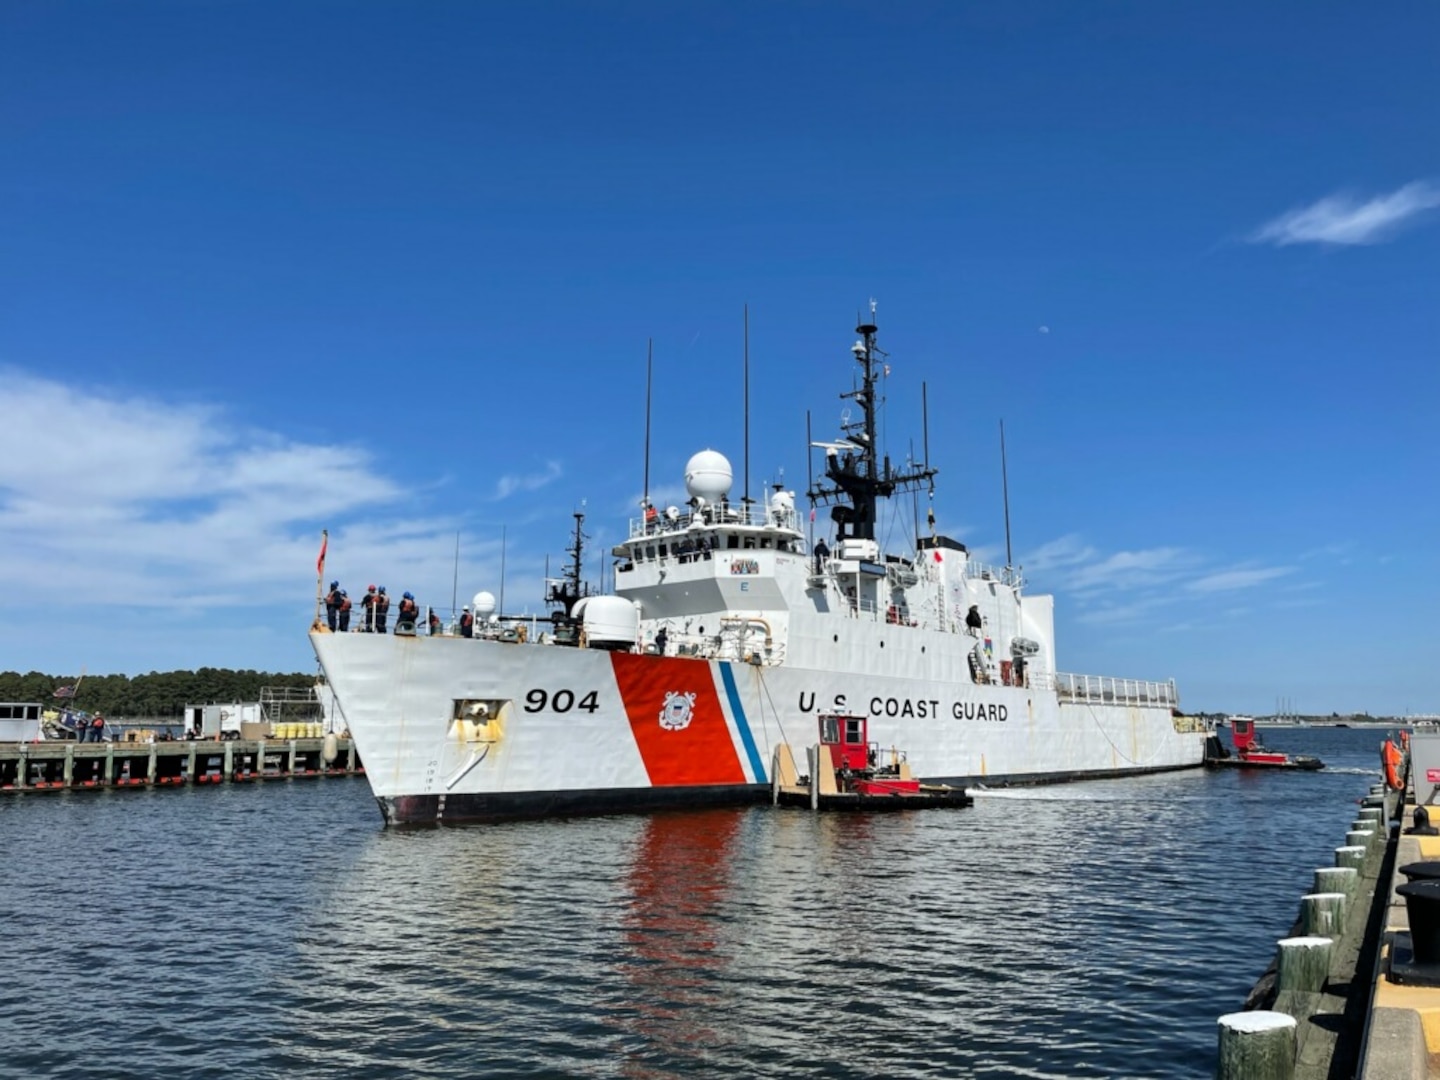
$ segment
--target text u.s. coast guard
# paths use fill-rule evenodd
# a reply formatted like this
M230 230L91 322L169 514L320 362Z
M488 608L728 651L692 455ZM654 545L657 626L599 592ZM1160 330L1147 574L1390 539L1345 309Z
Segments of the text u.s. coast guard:
M927 719L943 716L940 699L921 699L901 698L875 695L857 707L868 707L869 716ZM978 720L1002 722L1008 720L1008 707L1004 704L967 701L955 701L949 704L948 714L956 720ZM816 692L800 691L798 705L802 713L813 712L816 707ZM846 694L835 694L829 709L841 713L856 706L850 705Z

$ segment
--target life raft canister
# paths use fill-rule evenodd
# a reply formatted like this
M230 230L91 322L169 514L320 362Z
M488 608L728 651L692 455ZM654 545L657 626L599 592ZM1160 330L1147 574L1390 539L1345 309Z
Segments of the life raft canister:
M1393 790L1400 790L1404 787L1400 774L1402 755L1400 750L1393 740L1387 738L1381 746L1381 758L1384 769L1386 786Z

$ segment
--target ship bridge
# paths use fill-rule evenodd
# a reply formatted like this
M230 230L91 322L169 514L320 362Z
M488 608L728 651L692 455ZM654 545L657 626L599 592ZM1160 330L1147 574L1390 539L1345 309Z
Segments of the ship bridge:
M662 629L661 649L678 655L727 656L763 663L781 662L790 605L784 581L804 576L808 553L793 493L776 486L759 502L729 500L730 467L723 455L705 450L692 458L685 472L689 503L662 509L644 502L641 517L630 521L627 539L615 547L615 593L635 603L640 612L643 638L652 647Z
M750 610L783 610L789 606L776 580L777 567L805 562L806 546L789 492L779 492L763 505L731 506L725 503L680 511L677 507L631 522L628 539L613 550L621 560L615 568L615 593L640 604L643 618L650 619Z

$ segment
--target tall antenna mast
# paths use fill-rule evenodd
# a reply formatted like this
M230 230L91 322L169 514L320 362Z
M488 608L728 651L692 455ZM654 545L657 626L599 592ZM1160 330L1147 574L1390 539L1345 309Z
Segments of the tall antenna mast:
M460 534L457 529L455 548L454 569L452 580L452 616L457 609L458 585L458 561L460 538Z
M920 538L920 531L918 511L918 487L912 491L912 507L914 535L917 546ZM913 439L910 440L909 462L912 466L914 463L913 448Z
M506 545L507 533L506 526L502 524L502 543L500 577L499 610L502 616L505 614L505 605L504 601L505 589L506 563Z
M885 368L885 353L876 345L875 302L871 301L870 322L863 322L855 329L860 338L851 348L853 361L861 367L861 385L840 397L853 400L863 413L859 421L844 420L841 425L842 437L837 443L826 443L825 480L808 493L813 503L833 504L831 511L839 541L848 538L876 540L878 502L930 480L936 472L927 465L894 471L887 454L882 458L877 445L878 380Z
M929 466L928 449L928 383L922 380L922 411L923 465L927 470ZM931 476L930 490L932 497L934 491L933 474Z
M643 495L644 505L648 506L648 479L650 459L651 415L651 400L653 357L653 338L649 338L647 349L647 370L646 393L645 422L645 441Z
M563 618L568 620L575 605L580 599L591 594L589 589L583 582L583 558L584 544L588 537L583 531L585 501L581 500L581 509L572 513L575 521L572 544L565 549L570 556L570 565L562 567L560 581L548 581L547 602L561 605L563 609ZM547 556L547 579L548 575L548 560Z
M1008 476L1007 471L1003 419L1000 419L1000 439L1002 458L1002 488L1004 503L1004 512L1007 558L1006 562L1007 568L1013 566L1013 561L1011 547L1011 533L1008 500Z
M814 534L815 501L813 475L813 448L811 426L811 412L807 408L806 415L807 469L807 496L810 502L809 529L808 545L813 548Z
M749 414L748 398L749 384L748 349L748 302L744 307L744 344L743 348L744 380L744 492L742 503L748 508L751 502L749 487Z
M935 470L930 468L928 453L928 383L922 380L922 424L924 463L923 468L929 475L929 481L927 511L927 522L932 538L936 536L936 521L934 505L935 486L934 481Z

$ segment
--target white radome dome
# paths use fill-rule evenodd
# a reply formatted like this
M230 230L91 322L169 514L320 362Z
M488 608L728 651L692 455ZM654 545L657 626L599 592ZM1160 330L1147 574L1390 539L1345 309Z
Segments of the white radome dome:
M733 472L729 461L719 452L707 449L694 454L686 464L684 477L687 491L692 498L701 498L711 503L716 503L729 494L733 479Z
M472 609L478 619L483 620L493 613L496 607L496 600L493 594L487 591L482 591L475 594L472 600Z

